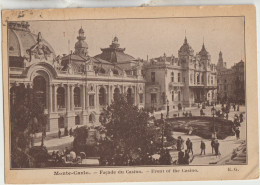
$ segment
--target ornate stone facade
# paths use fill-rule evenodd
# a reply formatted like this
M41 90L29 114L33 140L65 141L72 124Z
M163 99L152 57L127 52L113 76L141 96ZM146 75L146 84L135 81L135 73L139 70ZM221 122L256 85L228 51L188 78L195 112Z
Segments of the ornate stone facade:
M194 55L194 51L188 42L186 36L183 43L178 52L178 58L171 56L167 57L165 53L162 57L150 59L144 67L146 83L146 108L151 109L165 109L168 104L170 109L177 109L183 107L187 107L196 106L196 103L209 102L207 103L216 102L216 90L217 86L216 71L216 66L211 63L211 58L205 47L204 42L201 51Z
M132 57L122 52L120 54L120 60L113 62L103 59L99 56L91 57L88 54L88 46L85 40L84 29L79 30L78 40L75 45L75 51L68 55L62 57L56 56L54 51L51 47L42 37L40 32L38 36L30 32L28 24L18 22L10 24L8 29L9 35L9 66L10 88L10 103L14 103L19 95L22 100L26 95L19 94L19 88L26 88L29 92L33 91L38 102L44 106L45 111L48 122L47 127L47 132L57 132L58 129L71 128L80 125L94 126L99 124L99 116L103 109L112 102L117 93L124 93L137 105L141 108L144 108L144 97L145 81L141 73L141 69L138 61ZM118 44L118 40L116 37L112 44L113 47L116 39ZM20 29L22 25L26 25L26 28ZM122 51L126 49L119 49L119 43L117 49Z

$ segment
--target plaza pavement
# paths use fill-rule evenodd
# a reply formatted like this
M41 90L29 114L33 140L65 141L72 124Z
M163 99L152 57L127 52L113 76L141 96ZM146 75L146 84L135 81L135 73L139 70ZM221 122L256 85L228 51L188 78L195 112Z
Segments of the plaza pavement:
M242 112L244 115L244 120L241 124L240 131L240 139L238 140L237 141L236 136L230 136L223 140L218 140L220 144L219 149L219 150L221 154L217 158L213 153L212 155L211 140L203 139L201 137L194 135L187 135L186 133L178 132L174 132L172 133L174 138L181 136L184 141L184 150L186 150L186 144L185 144L188 137L192 141L193 145L193 155L191 155L192 160L190 164L191 165L203 165L216 164L220 161L226 158L228 159L228 157L232 154L233 150L241 145L242 141L246 140L246 123L245 106L240 106L240 111L235 111L231 108L228 119L233 121L235 113L239 115ZM205 141L206 147L206 155L200 155L201 151L200 148L201 140ZM200 114L200 109L196 108L198 109L187 109L184 111L191 111L193 116L199 116ZM212 116L211 111L212 106L210 106L203 110L207 117L208 116ZM170 153L174 162L178 157L178 152L176 151L171 151ZM177 113L179 111L170 111L170 116L168 117L173 117L173 114ZM217 110L222 109L220 105L219 104L216 108ZM159 118L161 113L161 112L154 117ZM178 113L182 116L182 110ZM165 117L166 113L167 112L162 112Z
M214 156L211 149L210 140L203 139L201 137L194 135L188 135L184 133L180 132L173 132L173 137L176 138L180 135L185 141L184 146L186 150L186 145L185 143L188 137L193 143L193 149L194 155L190 157L194 159L189 163L192 165L202 165L215 164L226 157L231 154L236 147L240 146L241 142L246 139L246 125L245 121L242 122L240 129L240 140L237 140L235 136L230 136L223 140L218 140L220 144L219 150L221 154L219 157ZM61 151L65 149L65 147L71 148L74 137L67 136L59 138L55 138L44 141L44 144L47 148L50 153L54 150L59 150ZM240 111L234 111L231 108L229 115L229 120L233 121L235 113L240 114L240 112L245 112L245 106L240 106ZM193 116L200 116L200 108L186 108L185 112L190 110ZM200 144L202 139L206 143L206 155L200 155ZM211 116L211 110L212 106L204 108L203 110L206 116ZM178 152L176 151L171 151L170 153L172 157L173 161L177 160ZM154 115L159 120L162 112L166 117L166 111L155 112ZM176 114L179 112L171 109L169 112L169 117L173 117L173 114ZM35 146L40 146L41 142L39 141L35 143ZM216 107L217 110L221 108L219 104ZM182 116L183 111L179 111L180 116ZM246 117L244 113L244 119L246 121Z

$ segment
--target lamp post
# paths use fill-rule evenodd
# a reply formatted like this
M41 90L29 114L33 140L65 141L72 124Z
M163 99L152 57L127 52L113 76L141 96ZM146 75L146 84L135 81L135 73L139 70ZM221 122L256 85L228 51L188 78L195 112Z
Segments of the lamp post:
M167 112L166 116L168 119L169 115L169 100L167 99L166 103L167 101Z
M212 138L215 139L216 137L215 124L215 118L216 110L214 106L213 106L211 110L211 111L213 118L213 129Z
M161 139L162 145L162 149L163 151L164 143L164 134L165 124L165 120L163 118L163 114L161 114L161 118L162 128L162 141Z

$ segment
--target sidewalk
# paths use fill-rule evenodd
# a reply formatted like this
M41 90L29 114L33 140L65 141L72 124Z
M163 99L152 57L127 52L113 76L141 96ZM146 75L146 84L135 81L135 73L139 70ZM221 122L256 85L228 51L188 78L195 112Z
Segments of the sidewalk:
M65 149L65 147L72 148L72 144L74 139L73 135L72 137L68 136L66 136L64 137L58 138L54 138L49 140L45 140L44 143L44 145L47 149L49 153L53 151L54 150L59 150L61 151ZM41 146L41 141L39 142L35 142L34 146Z
M241 124L240 131L240 138L238 141L235 136L230 136L223 140L218 140L220 144L219 149L221 155L217 157L216 156L212 154L211 143L211 141L200 137L195 135L188 135L184 133L180 132L173 132L173 137L176 138L180 135L184 141L184 149L186 149L186 145L185 143L188 137L192 142L193 144L193 149L194 155L190 158L194 157L190 165L204 165L215 164L220 162L222 163L230 158L233 151L235 149L241 146L241 143L246 140L246 122L245 113L244 116L244 120ZM235 114L240 114L241 112L245 112L245 107L241 106L239 111L233 111L233 109L230 110L229 116L229 120L233 120ZM202 139L205 142L206 146L206 155L200 155L201 150L200 149L200 144ZM178 159L178 151L174 151L171 154L173 161ZM203 111L207 114L205 115L209 115L211 114L210 109L213 107L208 107ZM191 113L194 115L199 114L198 109L194 111ZM220 106L215 108L220 109Z

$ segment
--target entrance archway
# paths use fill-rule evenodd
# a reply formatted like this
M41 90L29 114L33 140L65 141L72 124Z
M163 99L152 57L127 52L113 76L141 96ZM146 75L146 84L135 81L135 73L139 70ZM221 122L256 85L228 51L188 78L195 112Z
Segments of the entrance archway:
M120 93L120 92L119 88L116 88L115 87L113 96L114 102L115 100L118 96Z
M45 109L47 104L46 101L46 92L47 88L46 90L47 83L44 77L40 76L36 76L33 80L33 87L34 101L38 103L39 105L44 107Z
M131 88L128 88L127 93L127 102L129 103L133 103L132 90Z
M105 90L102 86L99 91L99 104L102 106L106 105L106 97Z

